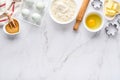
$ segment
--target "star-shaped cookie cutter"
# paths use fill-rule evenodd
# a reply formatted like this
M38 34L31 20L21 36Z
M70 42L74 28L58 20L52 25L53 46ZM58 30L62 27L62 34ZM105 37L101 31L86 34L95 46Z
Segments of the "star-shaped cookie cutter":
M110 22L110 24L109 22L105 29L106 34L110 37L116 36L116 33L117 35L119 28L118 30L118 25L114 23Z
M91 3L92 7L97 10L101 8L103 4L104 3L100 0L93 0Z

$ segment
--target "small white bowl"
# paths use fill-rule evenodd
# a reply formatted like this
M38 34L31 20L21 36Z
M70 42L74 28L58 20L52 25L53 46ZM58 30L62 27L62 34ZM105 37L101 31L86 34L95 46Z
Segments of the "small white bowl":
M19 34L20 32L20 24L19 20L18 20L14 18L12 18L18 21L19 25L19 31L16 33L10 33L6 31L6 25L7 25L6 23L3 27L3 30L5 33L6 34L9 36L15 36Z
M83 20L84 27L89 31L92 32L96 32L100 31L103 27L104 23L104 19L101 13L100 12L96 12L92 11L94 12L90 12L86 14ZM94 30L91 29L87 27L86 22L86 18L90 15L92 14L97 14L99 17L100 15L100 17L102 21L102 22L99 28Z
M66 22L62 22L57 20L58 19L55 19L51 11L52 2L55 0L51 0L49 8L49 12L50 16L52 19L54 21L59 24L66 24L70 23L75 20L79 10L76 0L74 0L76 4L77 8L76 7L76 11L73 18L70 20Z

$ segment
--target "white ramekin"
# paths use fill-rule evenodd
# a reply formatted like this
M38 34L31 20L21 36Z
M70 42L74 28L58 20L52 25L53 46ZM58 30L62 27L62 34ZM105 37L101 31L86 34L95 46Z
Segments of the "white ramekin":
M83 20L84 27L89 31L92 32L96 32L100 31L103 27L104 23L104 19L102 14L99 12L92 11L94 12L90 12L86 14ZM102 20L102 22L99 28L94 30L91 29L87 27L86 22L86 18L91 14L96 14L100 16Z

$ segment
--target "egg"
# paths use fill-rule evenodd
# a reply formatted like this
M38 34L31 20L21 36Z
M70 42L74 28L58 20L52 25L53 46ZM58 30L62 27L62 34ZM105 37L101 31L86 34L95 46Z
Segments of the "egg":
M88 28L92 30L95 30L99 28L102 23L102 18L97 14L93 13L89 15L86 17L86 22L85 22Z
M34 0L25 0L26 5L28 6L32 6L34 4Z
M96 25L96 21L94 19L90 19L88 22L89 26L95 26Z
M31 12L27 9L22 9L22 16L25 18L29 17L30 13Z
M41 19L41 15L37 13L33 13L31 17L32 17L32 20L36 23L38 23Z
M36 5L36 9L40 11L44 9L45 7L44 3L42 2L37 2Z

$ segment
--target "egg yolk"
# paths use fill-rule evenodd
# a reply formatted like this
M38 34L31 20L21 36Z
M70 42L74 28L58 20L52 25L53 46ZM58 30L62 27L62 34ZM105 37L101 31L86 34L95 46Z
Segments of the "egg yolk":
M90 19L88 22L89 26L95 26L96 24L96 23L94 19Z
M100 16L96 14L93 13L93 14L88 15L86 19L86 24L88 28L94 30L99 28L102 22L102 20Z

